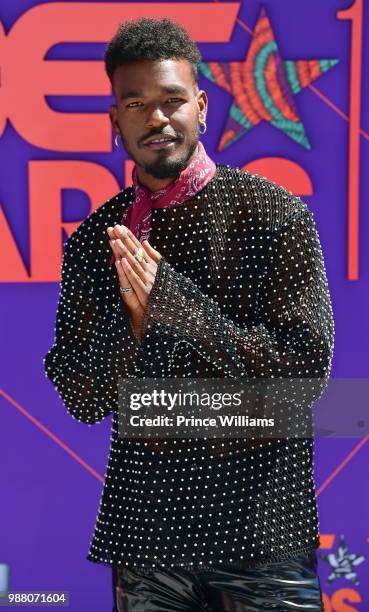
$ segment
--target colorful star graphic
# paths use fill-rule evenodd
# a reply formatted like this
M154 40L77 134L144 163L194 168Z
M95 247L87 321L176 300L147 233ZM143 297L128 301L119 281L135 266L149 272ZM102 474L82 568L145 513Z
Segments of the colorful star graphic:
M263 6L254 30L254 34L246 57L243 62L212 62L200 64L200 72L207 78L232 95L234 98L224 130L218 145L218 151L222 151L262 121L267 121L307 149L311 147L294 101L294 96L338 63L339 59L303 60L283 60L279 52L270 23Z
M328 577L328 582L332 582L338 578L343 577L351 581L356 585L359 585L356 572L355 573L354 568L361 564L366 558L364 555L358 555L349 553L343 536L342 535L336 553L327 554L321 555L321 558L328 563L332 571Z

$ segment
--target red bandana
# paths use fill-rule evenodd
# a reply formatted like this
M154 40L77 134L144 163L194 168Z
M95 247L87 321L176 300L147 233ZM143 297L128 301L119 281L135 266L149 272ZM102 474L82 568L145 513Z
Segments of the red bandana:
M139 241L149 240L151 225L151 212L152 208L160 208L176 206L183 203L192 197L202 189L215 176L216 165L213 161L207 154L200 140L198 144L197 152L191 163L185 168L175 180L166 187L160 190L152 192L139 183L135 166L132 175L135 198L132 204L125 210L122 218L120 224L124 225L130 229ZM111 259L111 264L115 262L114 254Z

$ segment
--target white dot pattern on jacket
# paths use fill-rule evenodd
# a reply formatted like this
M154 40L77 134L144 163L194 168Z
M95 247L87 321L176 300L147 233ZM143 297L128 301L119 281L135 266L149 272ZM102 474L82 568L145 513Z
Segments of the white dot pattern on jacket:
M60 293L53 344L44 359L46 374L53 382L71 416L91 426L112 414L110 453L94 530L87 556L89 561L150 571L159 567L245 568L276 561L314 550L318 545L318 522L313 475L314 444L311 438L175 439L148 440L124 439L118 435L118 377L255 377L319 377L326 381L330 373L334 339L332 308L321 247L312 213L301 199L266 178L218 163L215 176L195 197L173 208L153 209L150 243L162 254L144 318L148 326L141 343L135 339L120 293L116 267L108 265L111 257L106 228L120 222L123 210L134 200L132 187L121 191L89 216L68 239L64 251Z

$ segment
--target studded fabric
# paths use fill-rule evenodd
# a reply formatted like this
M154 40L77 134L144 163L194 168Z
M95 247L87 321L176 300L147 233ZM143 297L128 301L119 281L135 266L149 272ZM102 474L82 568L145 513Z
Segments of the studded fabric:
M65 247L54 343L44 358L46 374L53 382L71 416L91 426L112 414L111 447L94 531L87 557L92 562L150 570L161 567L251 567L309 552L318 546L318 521L313 478L313 442L310 438L236 439L183 439L153 440L123 439L118 436L118 377L173 377L320 378L326 382L330 372L334 338L334 327L330 297L320 243L312 213L301 199L263 177L218 164L215 175L202 191L180 206L153 210L150 242L162 255L145 314L147 330L140 343L136 340L120 293L116 269L109 265L111 253L105 228L120 222L123 210L133 201L133 189L128 187L91 214L68 239Z

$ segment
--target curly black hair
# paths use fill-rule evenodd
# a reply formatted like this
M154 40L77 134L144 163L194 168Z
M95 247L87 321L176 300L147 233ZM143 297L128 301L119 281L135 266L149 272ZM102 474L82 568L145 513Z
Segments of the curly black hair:
M106 48L104 58L106 71L111 82L116 68L121 65L143 59L157 60L164 59L185 59L190 63L195 83L198 83L198 65L201 61L201 55L197 46L191 39L185 28L171 20L166 18L159 20L145 17L121 23L115 35Z

